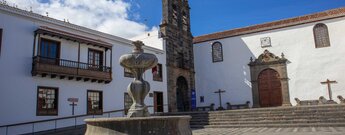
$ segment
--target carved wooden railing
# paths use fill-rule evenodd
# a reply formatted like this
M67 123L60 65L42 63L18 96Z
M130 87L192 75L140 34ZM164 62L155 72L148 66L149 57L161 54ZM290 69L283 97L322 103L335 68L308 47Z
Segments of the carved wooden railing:
M56 75L60 76L64 78L65 76L78 78L82 78L95 81L101 81L108 82L112 80L111 76L112 70L111 72L111 67L109 67L101 65L96 65L80 62L62 59L54 58L49 58L40 56L36 56L33 59L32 75L41 74L45 74Z

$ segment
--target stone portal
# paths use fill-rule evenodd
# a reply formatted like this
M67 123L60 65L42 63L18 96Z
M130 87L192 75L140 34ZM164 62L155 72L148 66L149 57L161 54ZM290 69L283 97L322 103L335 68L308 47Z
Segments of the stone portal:
M251 62L249 63L251 76L252 87L253 103L253 107L261 107L282 106L291 106L289 94L288 80L287 71L287 64L288 60L285 58L283 52L280 58L267 50L265 50L263 54L261 54L258 58L254 60L251 57Z

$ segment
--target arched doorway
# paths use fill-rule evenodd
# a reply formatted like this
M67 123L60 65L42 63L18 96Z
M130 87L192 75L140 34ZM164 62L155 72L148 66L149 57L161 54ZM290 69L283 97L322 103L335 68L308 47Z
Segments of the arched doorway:
M278 72L274 70L269 68L270 69L266 69L261 72L260 73L258 77L259 98L259 103L261 107L271 107L282 106L282 87L279 74Z
M178 112L189 111L189 105L190 105L188 97L188 84L185 78L181 76L177 78L176 91L176 98L177 110Z

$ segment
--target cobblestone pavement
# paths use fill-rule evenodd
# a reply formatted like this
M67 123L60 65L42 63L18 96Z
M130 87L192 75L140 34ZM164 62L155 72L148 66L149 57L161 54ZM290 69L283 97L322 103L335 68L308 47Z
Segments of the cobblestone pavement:
M214 128L196 129L192 129L193 131L193 135L345 135L345 127L303 127L299 128Z

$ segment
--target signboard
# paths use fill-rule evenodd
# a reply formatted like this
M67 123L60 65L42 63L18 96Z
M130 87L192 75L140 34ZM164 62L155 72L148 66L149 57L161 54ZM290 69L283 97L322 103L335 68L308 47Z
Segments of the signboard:
M67 101L72 102L78 102L78 98L68 98Z
M191 92L191 109L194 110L196 109L196 94L195 89L192 89Z

